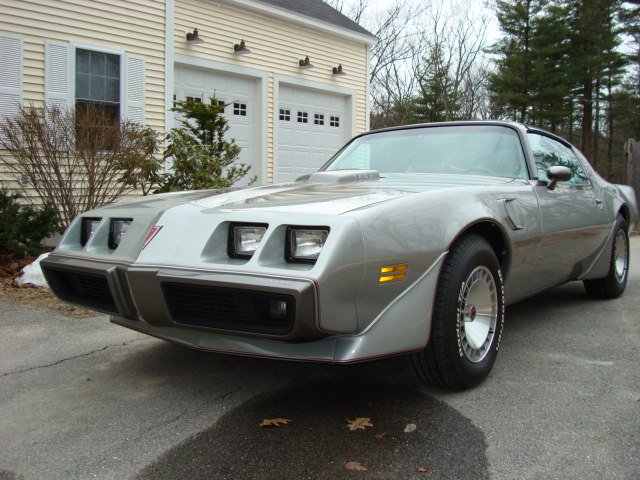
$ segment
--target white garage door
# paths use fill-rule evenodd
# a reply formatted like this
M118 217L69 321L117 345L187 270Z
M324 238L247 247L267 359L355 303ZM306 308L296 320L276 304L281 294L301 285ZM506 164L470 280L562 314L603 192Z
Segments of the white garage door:
M276 180L280 182L294 180L301 175L315 171L327 161L347 140L346 133L350 131L351 122L347 114L347 97L316 90L306 89L282 84L279 93L279 104L276 114L278 133Z
M241 184L246 184L248 178L257 175L259 184L261 176L261 163L258 151L259 140L258 115L259 104L257 100L257 81L249 78L220 72L183 66L175 66L175 82L174 99L181 100L209 101L210 97L215 97L226 104L224 115L228 121L229 129L225 137L235 139L237 145L241 146L240 162L252 166L249 174ZM174 125L179 127L178 118L174 116Z

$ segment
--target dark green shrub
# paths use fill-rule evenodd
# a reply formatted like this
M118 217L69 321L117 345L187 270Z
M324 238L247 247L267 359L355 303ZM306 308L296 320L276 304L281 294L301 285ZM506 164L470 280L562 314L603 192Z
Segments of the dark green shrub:
M38 209L28 205L23 205L19 203L20 194L9 193L4 189L0 189L0 254L18 257L26 254L33 255L41 253L43 249L41 243L43 239L50 236L56 231L57 223L57 212L54 206L48 204Z
M225 135L229 128L227 121L222 114L223 108L216 97L211 97L208 102L198 102L191 100L176 102L176 107L172 109L183 117L181 121L182 127L172 129L166 136L167 144L164 156L172 161L172 169L163 178L157 191L162 192L203 189L223 189L228 188L248 174L251 167L238 162L241 148L232 139L226 140ZM253 183L255 177L249 182Z

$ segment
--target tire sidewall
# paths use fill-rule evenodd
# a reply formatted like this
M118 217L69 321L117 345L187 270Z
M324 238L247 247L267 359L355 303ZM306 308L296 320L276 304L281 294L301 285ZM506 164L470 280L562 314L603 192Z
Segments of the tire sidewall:
M460 384L465 387L470 387L479 384L490 372L497 357L501 342L504 325L504 285L500 266L492 249L485 241L479 239L463 254L458 266L454 271L445 309L447 336L447 354L449 362ZM469 360L461 348L460 328L461 320L459 310L460 300L466 281L473 270L482 265L491 272L495 284L497 296L497 315L495 332L486 356L480 361L476 363Z
M625 290L629 272L629 263L630 257L628 228L626 220L622 216L618 216L613 233L613 241L609 273L607 277L607 286L615 296L621 295ZM626 271L623 280L619 281L616 274L616 248L617 238L620 231L624 232L626 245Z

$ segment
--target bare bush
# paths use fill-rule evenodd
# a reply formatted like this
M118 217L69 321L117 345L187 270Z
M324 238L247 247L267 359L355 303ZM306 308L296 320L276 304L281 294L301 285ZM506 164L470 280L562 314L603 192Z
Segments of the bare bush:
M79 213L114 201L126 194L135 191L149 192L159 174L160 164L155 155L158 148L158 141L154 131L135 122L115 119L98 107L90 105L73 110L64 109L54 105L43 107L21 106L17 114L6 119L0 126L0 146L10 154L0 159L2 164L18 178L26 200L32 204L46 203L54 205L58 208L58 229L62 232Z

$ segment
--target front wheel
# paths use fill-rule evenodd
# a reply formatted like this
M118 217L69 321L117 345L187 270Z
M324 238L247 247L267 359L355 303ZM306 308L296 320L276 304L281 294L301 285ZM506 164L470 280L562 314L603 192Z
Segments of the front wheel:
M613 245L608 274L604 277L599 279L585 280L583 283L587 294L593 298L604 299L613 299L621 296L626 287L629 265L629 250L628 227L626 220L622 215L618 215L614 228Z
M494 251L485 239L475 234L464 235L453 245L443 265L438 284L432 316L431 336L427 347L422 351L408 356L409 363L420 380L426 383L454 390L461 390L475 386L489 375L497 356L504 323L504 292L502 274Z

